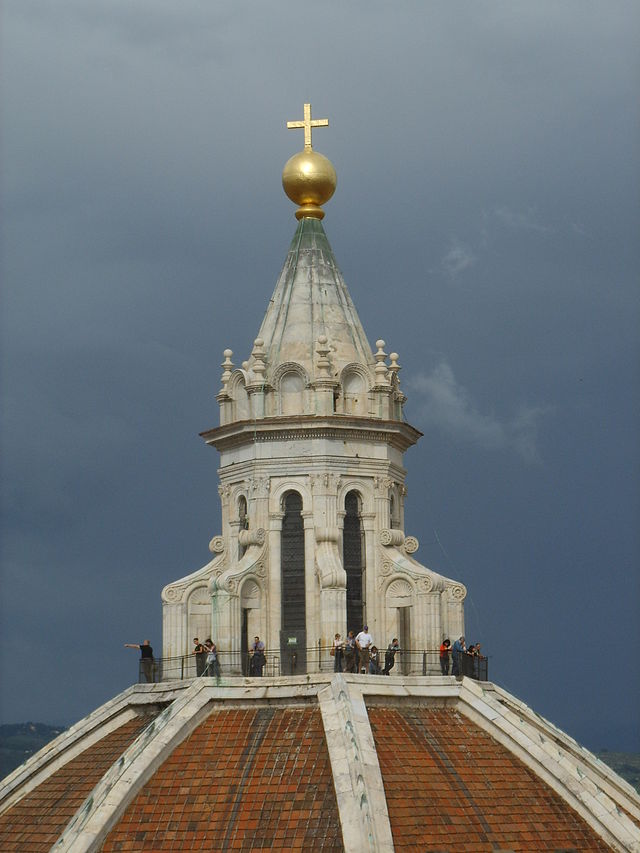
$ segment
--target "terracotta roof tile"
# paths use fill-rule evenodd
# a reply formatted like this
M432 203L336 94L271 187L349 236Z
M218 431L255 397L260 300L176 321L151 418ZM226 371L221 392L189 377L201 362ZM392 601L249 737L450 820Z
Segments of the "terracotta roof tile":
M331 770L319 708L277 708L260 707L249 709L224 709L214 711L169 757L134 799L103 845L104 853L119 853L130 849L159 852L173 850L309 850L342 851L343 847ZM133 837L135 846L127 847Z
M394 842L396 850L449 851L476 853L500 850L523 851L606 851L611 850L585 821L531 770L490 736L456 711L447 709L369 707L368 711L380 762Z
M52 774L0 817L0 850L6 853L46 853L59 837L68 822L106 771L157 714L146 714L129 721L94 744Z

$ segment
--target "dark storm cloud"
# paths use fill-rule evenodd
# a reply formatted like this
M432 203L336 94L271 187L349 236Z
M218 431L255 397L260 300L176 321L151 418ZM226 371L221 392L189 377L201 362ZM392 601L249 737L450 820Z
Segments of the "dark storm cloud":
M371 341L382 336L400 355L409 418L426 436L406 457L410 485L407 531L420 537L422 561L468 585L467 633L486 644L495 678L590 746L640 748L628 711L637 703L637 664L623 684L612 667L611 643L636 646L638 638L638 346L637 6L630 3L323 3L310 3L92 2L9 0L3 10L3 546L3 720L72 721L133 680L136 664L120 647L148 636L161 647L160 587L207 562L207 541L220 529L215 456L196 435L216 423L222 349L232 347L236 364L247 358L296 224L281 188L279 170L303 140L284 126L311 100L315 116L330 116L330 127L315 132L313 145L335 161L339 183L325 220L326 229ZM31 672L45 643L48 663Z

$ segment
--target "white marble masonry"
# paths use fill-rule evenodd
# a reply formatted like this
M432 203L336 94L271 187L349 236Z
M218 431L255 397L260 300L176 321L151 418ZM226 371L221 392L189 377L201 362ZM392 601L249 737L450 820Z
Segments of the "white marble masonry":
M235 660L238 675L242 645L258 634L275 656L280 654L283 604L290 591L281 588L282 530L287 495L294 491L301 497L304 531L305 641L307 647L328 646L336 632L359 631L366 621L377 645L383 650L396 635L407 652L408 670L421 671L421 651L435 650L446 635L453 639L464 632L465 586L422 565L415 557L419 541L404 533L404 506L407 494L403 455L422 435L402 418L405 395L400 389L398 353L387 355L383 339L371 349L319 219L301 219L250 356L240 367L234 366L232 350L224 350L219 426L202 434L205 441L220 452L218 493L221 501L221 531L209 544L214 558L202 568L166 586L163 591L163 657L168 658L188 654L193 636L212 636L223 653ZM345 519L348 496L355 496L361 541L360 578L361 617L348 619L347 574L345 560ZM307 672L318 671L315 654L307 660ZM440 670L434 653L428 661L432 672Z

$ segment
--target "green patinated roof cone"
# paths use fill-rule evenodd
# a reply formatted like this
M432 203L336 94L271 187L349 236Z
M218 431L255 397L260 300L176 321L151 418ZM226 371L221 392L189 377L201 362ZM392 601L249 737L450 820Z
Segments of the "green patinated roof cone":
M278 366L288 362L301 363L312 377L318 337L325 334L331 347L332 374L338 374L347 364L355 362L372 366L374 362L371 348L320 220L311 218L302 218L299 223L257 337L263 339L266 352L267 376L271 377Z

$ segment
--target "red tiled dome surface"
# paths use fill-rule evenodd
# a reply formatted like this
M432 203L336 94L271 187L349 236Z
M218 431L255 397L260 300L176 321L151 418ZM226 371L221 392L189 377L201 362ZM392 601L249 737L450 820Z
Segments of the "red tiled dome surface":
M104 851L274 851L418 851L422 853L524 853L640 850L640 800L630 787L567 736L494 685L480 687L471 681L367 678L317 675L314 679L242 679L220 686L198 678L190 684L145 685L123 691L8 777L0 790L0 853L40 853L51 849ZM128 707L139 715L92 744Z
M51 775L0 816L0 850L6 853L46 853L57 840L67 824L101 777L151 721L156 714L144 714L127 722L94 744Z
M134 799L101 848L106 853L120 851L261 850L288 851L295 850L342 851L343 847L331 768L320 713L317 708L280 708L260 707L214 711L170 756Z
M516 757L469 720L451 709L411 707L401 709L375 706L368 709L383 779L395 849L399 851L450 851L476 853L499 850L530 851L607 851L611 849L570 807Z

